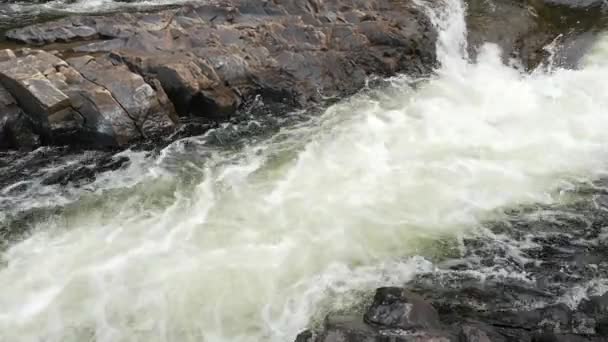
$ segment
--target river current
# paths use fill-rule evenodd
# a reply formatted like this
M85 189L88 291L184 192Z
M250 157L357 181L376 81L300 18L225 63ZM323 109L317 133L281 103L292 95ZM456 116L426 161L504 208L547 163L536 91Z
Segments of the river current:
M165 148L159 155L128 151L122 153L132 159L126 168L101 175L94 183L81 187L44 186L36 180L27 181L27 191L16 193L11 186L0 190L0 202L4 208L0 221L15 211L58 206L59 212L32 223L31 233L0 252L0 341L292 341L298 332L324 317L325 312L355 307L375 287L406 282L418 273L432 272L447 248L458 247L460 239L514 206L565 203L569 200L564 191L605 176L608 164L608 37L601 37L575 70L546 65L529 74L519 69L516 62L505 64L496 45L484 44L474 62L466 55L465 7L457 0L445 0L430 6L420 0L440 32L437 50L441 65L429 79L415 80L402 76L387 80L388 85L345 99L305 122L286 127L268 139L252 142L237 150L212 147L204 136L184 139ZM116 6L107 1L79 1L74 6L55 0L43 6L66 5L70 11L91 6Z

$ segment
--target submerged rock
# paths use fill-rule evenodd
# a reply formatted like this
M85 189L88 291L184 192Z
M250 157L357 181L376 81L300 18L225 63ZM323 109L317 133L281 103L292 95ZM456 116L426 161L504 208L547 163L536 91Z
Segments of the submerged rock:
M415 329L420 328L424 329L435 328L439 326L439 316L433 306L423 300L420 296L397 287L379 288L376 292L373 303L364 316L367 323L393 328L410 329Z
M468 32L469 52L474 58L480 46L486 43L495 43L501 48L505 60L511 59L516 62L521 62L526 69L533 69L542 64L552 64L571 68L576 67L579 61L592 44L596 37L595 31L607 25L603 8L604 1L588 0L498 0L491 1L479 0L466 0L467 8L467 16L466 21Z

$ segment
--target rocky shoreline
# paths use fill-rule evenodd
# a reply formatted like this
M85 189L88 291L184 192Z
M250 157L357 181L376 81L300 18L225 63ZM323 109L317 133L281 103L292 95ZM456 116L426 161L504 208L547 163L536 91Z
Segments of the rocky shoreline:
M422 8L413 1L286 0L282 1L227 0L140 13L116 13L94 16L73 16L8 31L5 38L20 45L0 50L0 189L29 177L44 177L43 185L63 185L94 180L97 173L118 169L130 161L114 153L129 148L154 149L181 138L205 133L225 123L265 122L275 130L294 110L314 111L365 88L371 78L406 74L415 79L430 76L438 63L435 48L438 33ZM608 278L605 190L599 185L581 202L566 208L534 208L505 217L505 221L485 227L496 239L484 237L465 239L458 263L442 264L438 271L428 276L421 275L403 287L380 287L364 314L328 314L321 328L302 332L296 342L449 341L608 341L608 297L584 288L587 299L569 305L563 299L598 277ZM527 71L551 63L573 68L606 23L602 1L468 0L469 52L473 59L478 45L493 41L503 49L505 58L517 59ZM79 163L44 176L40 171L67 155L82 155L89 152ZM526 279L499 278L481 279L471 275L480 269L528 275ZM21 231L22 218L0 230L3 240ZM532 222L518 222L519 216L552 212ZM543 234L532 238L527 233L530 223ZM556 42L556 51L545 49L552 42ZM508 246L520 246L515 256Z
M363 87L369 75L388 76L403 72L414 75L428 74L435 64L435 30L427 17L412 5L400 7L398 2L371 2L360 8L338 1L316 2L293 1L282 4L252 1L236 1L217 4L191 6L151 13L130 13L105 16L79 16L9 31L6 35L11 40L30 45L68 44L69 48L50 52L36 49L2 50L0 71L3 89L0 93L4 115L4 146L31 149L39 145L73 145L97 147L115 146L124 147L137 141L167 138L176 128L180 118L196 117L211 121L225 121L236 116L255 101L270 105L275 103L294 108L303 108L354 93Z
M0 58L0 148L30 150L46 145L86 148L127 147L142 141L167 141L189 121L200 122L191 134L200 134L217 122L255 120L264 107L280 108L282 113L319 106L355 93L365 86L370 77L385 77L402 74L418 77L428 76L437 65L435 53L436 31L423 9L413 1L378 0L361 3L349 1L258 1L234 0L140 13L117 13L95 16L75 16L7 31L5 37L26 47L1 50ZM505 58L518 58L529 70L546 61L550 54L544 46L559 39L558 63L574 65L593 39L593 29L603 25L603 16L588 14L599 12L594 6L575 9L538 1L523 2L502 0L495 4L472 0L468 4L469 48L471 55L482 42L496 42L504 51Z
M4 34L7 42L0 52L0 151L4 151L0 163L5 176L0 184L10 184L35 173L37 169L52 162L52 157L16 164L9 161L21 157L41 146L49 146L42 155L80 154L86 150L105 151L104 156L129 148L159 149L177 139L206 133L227 123L240 128L218 133L229 141L239 140L236 136L265 134L276 130L287 122L301 120L370 84L370 80L401 74L417 78L429 76L437 65L435 48L437 36L435 29L421 6L413 1L380 0L360 2L343 0L279 1L231 0L145 11L69 17L10 30ZM595 39L597 31L607 24L599 1L583 2L526 1L504 0L494 2L467 0L469 54L474 58L476 48L484 42L494 42L503 49L505 58L517 58L529 71L547 62L573 67ZM95 174L104 170L93 162L88 167L63 172L62 180L94 179ZM547 51L546 45L556 41L556 51Z
M608 278L608 253L606 180L592 185L582 186L571 194L579 199L565 206L535 206L507 211L500 221L489 222L480 228L481 235L464 237L461 246L455 246L453 255L436 262L437 269L427 274L420 274L402 287L379 288L362 314L330 313L316 330L308 330L299 335L295 342L381 341L488 342L502 341L551 342L565 342L608 341L608 283L600 280Z

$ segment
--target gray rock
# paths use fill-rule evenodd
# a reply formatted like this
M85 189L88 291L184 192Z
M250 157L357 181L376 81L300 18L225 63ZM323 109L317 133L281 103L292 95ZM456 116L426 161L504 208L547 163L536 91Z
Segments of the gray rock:
M31 150L37 147L41 144L41 138L34 130L33 124L22 112L18 106L16 101L8 91L4 87L0 86L0 149L4 149L11 148L25 150Z
M388 341L411 342L450 342L452 337L448 334L434 331L419 331L414 333L397 329L384 329L367 325L359 318L355 316L350 316L334 315L330 314L326 318L323 330L316 339L315 342L381 342Z
M608 292L600 296L590 296L588 299L582 300L578 307L578 310L587 314L594 315L604 316L608 316Z
M75 46L74 50L79 52L102 53L110 51L147 79L158 79L181 116L194 115L223 120L233 115L241 104L261 95L265 102L287 103L292 106L305 106L318 104L326 99L354 93L365 85L366 77L371 74L388 76L400 72L419 75L430 72L435 62L435 47L436 33L429 19L414 3L401 3L383 0L355 2L345 0L261 2L250 0L229 0L222 3L190 6L153 13L125 13L94 17L73 17L7 32L7 37L22 42L54 42L58 40L83 41L81 46ZM89 27L106 41L84 42L94 35L75 32L80 27Z
M70 106L70 101L68 96L54 85L45 77L44 73L53 72L54 68L64 62L58 58L50 54L41 51L11 60L0 63L0 82L14 97L30 118L33 121L40 127L48 127L48 116L49 116Z
M8 49L3 49L5 50L0 50L0 62L3 62L11 60L16 59L16 55L15 54L12 50Z
M461 327L461 330L459 336L459 342L492 342L496 340L491 339L485 331L475 326L466 324Z
M364 317L366 322L388 328L398 328L407 330L418 329L430 329L439 327L439 316L433 306L417 295L407 291L402 288L393 287L377 288L373 302Z
M114 99L127 114L144 137L161 135L172 130L174 124L171 119L172 107L167 104L162 105L159 101L156 91L140 75L133 73L124 65L113 63L109 58L89 58L84 64L81 57L75 60L67 59L69 63L88 81L108 91Z

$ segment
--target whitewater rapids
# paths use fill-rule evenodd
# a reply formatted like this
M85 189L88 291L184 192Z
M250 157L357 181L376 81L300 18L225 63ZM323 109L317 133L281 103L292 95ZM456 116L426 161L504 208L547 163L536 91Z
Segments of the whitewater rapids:
M394 78L386 89L365 92L329 108L323 115L299 126L287 128L267 140L235 152L210 148L203 137L186 139L170 146L158 157L145 159L133 152L131 167L104 175L73 200L63 200L63 212L35 225L31 235L0 253L0 341L97 342L138 341L290 341L314 319L321 319L326 311L357 305L364 291L382 285L403 283L419 272L433 271L429 256L441 255L442 242L453 243L501 210L518 204L563 202L560 190L606 175L608 156L608 37L600 39L578 70L544 69L528 74L502 63L497 46L485 45L474 63L467 60L464 10L458 0L446 0L445 5L427 9L441 33L437 50L442 65L428 81ZM31 206L41 204L34 197Z

